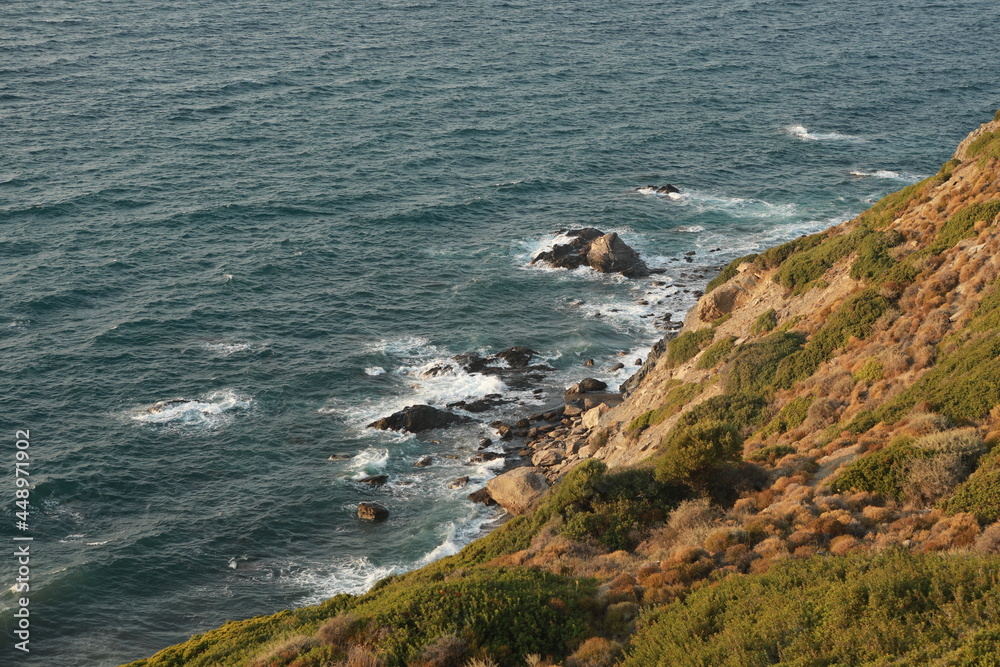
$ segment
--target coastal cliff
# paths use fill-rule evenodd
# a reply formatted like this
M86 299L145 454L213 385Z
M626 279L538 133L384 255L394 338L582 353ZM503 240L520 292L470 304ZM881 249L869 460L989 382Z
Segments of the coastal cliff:
M649 355L621 405L593 407L561 435L557 482L522 514L453 555L411 573L387 578L363 596L342 595L316 606L228 624L131 665L445 665L854 664L893 659L903 663L990 664L1000 627L1000 398L1000 114L968 136L935 175L884 198L852 221L733 262L712 282L676 337L668 336ZM544 435L533 449L546 451Z

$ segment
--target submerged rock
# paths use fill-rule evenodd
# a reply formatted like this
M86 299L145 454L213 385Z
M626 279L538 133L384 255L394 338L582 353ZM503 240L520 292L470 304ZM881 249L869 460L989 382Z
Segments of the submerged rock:
M388 518L389 514L389 510L379 503L369 502L363 502L358 504L357 514L360 519L368 521L382 521Z
M471 501L484 504L488 506L495 505L497 504L486 487L485 487L469 494L467 497Z
M372 475L360 479L354 480L360 483L367 484L374 487L379 487L385 485L388 481L388 475Z
M468 476L462 476L452 480L447 484L447 488L452 489L457 489L465 487L469 483L470 479Z
M454 424L473 422L470 418L453 414L427 405L406 406L403 410L369 424L367 428L374 428L382 430L393 430L417 433L428 430L448 427Z

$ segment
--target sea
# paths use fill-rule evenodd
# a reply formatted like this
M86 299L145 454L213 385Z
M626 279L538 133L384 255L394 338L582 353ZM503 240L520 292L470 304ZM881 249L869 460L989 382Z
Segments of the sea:
M511 420L558 404L565 386L587 376L618 386L665 332L664 315L678 322L716 271L730 260L850 219L884 195L936 172L962 138L1000 107L999 6L994 0L889 0L867 3L760 0L546 0L46 1L6 0L0 9L0 612L2 665L108 666L140 658L225 622L364 591L378 580L453 553L496 522L499 513L465 498L499 470L503 460L469 463L486 437L501 451L490 421ZM562 231L587 226L618 234L661 273L644 279L532 266L533 255L565 238ZM491 394L509 402L475 416L480 422L418 437L368 429L366 424L410 404L444 405ZM466 352L487 355L518 344L554 369L532 386L512 386L499 375L427 372ZM389 520L369 525L355 516L362 500L387 506ZM30 545L29 592L18 592L17 546ZM30 653L16 648L21 608L29 609ZM675 199L648 189L670 183L681 191ZM377 488L357 480L383 473L390 482ZM447 488L461 475L471 478L466 488Z

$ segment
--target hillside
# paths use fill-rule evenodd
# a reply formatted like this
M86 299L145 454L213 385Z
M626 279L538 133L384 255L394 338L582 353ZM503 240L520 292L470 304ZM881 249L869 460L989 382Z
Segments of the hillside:
M342 595L313 607L228 624L131 665L502 665L865 664L994 664L1000 629L1000 358L1000 113L971 134L935 175L886 197L852 221L731 263L709 286L678 336L654 348L621 406L597 408L569 422L558 443L575 437L556 469L562 478L530 510L452 556L405 575L389 577L363 596Z

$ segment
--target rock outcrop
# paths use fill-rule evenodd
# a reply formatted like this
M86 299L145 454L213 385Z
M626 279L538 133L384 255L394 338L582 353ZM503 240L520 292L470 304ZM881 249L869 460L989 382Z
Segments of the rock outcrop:
M550 485L542 469L538 467L520 467L506 472L491 479L487 483L486 489L493 500L510 513L515 515L524 513L531 505Z
M443 428L456 424L469 423L473 421L469 418L438 409L428 405L414 405L371 423L367 427L383 430L393 430L419 433L429 430Z
M650 275L650 270L637 252L622 241L615 232L606 234L594 228L585 228L564 233L572 239L569 243L556 245L552 250L541 252L532 259L532 264L543 262L555 268L575 269L584 266L589 266L595 270L605 273L618 273L631 278L644 277Z

